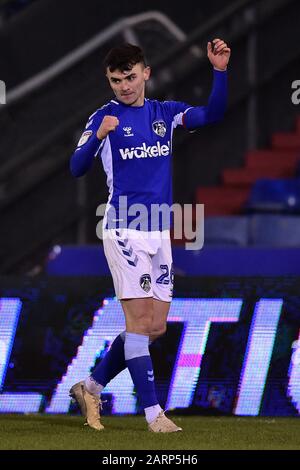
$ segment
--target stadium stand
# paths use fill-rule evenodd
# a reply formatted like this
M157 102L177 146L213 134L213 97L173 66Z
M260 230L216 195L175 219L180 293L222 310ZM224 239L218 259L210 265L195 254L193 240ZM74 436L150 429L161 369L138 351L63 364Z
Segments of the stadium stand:
M1 4L0 5L0 17L3 23L16 15L21 11L22 11L36 0L2 0Z
M271 149L256 150L247 152L245 158L245 167L237 169L224 169L222 173L222 185L218 187L199 187L196 192L196 202L205 204L205 212L207 216L240 214L246 210L259 211L299 211L299 198L300 192L299 181L296 177L300 160L300 119L298 116L295 133L275 133L271 138L272 145Z
M211 84L211 71L207 64L205 49L207 38L223 33L235 50L230 71L230 99L226 119L220 125L186 136L180 130L175 140L174 201L185 202L195 201L205 203L206 215L237 215L248 198L250 185L228 185L220 197L220 174L230 167L238 171L247 154L253 170L254 148L267 148L270 136L279 132L290 132L298 110L290 101L290 84L299 68L300 43L296 42L292 48L294 30L298 27L297 16L300 6L296 0L279 0L272 3L243 1L228 4L214 17L191 33L182 44L173 44L170 36L155 34L155 42L140 28L138 33L141 40L145 37L147 43L140 43L149 53L149 61L153 66L153 90L149 89L149 95L162 99L177 99L192 103L205 103ZM1 141L0 206L3 228L1 235L1 273L25 272L37 263L43 263L52 245L70 243L95 243L95 208L107 198L104 174L97 169L81 181L74 181L69 173L69 158L88 115L107 99L107 87L101 79L101 56L114 41L89 55L73 66L32 93L29 98L25 96L1 109L0 120L3 136ZM258 42L256 60L261 72L255 81L250 83L247 76L249 42L255 32ZM248 116L253 93L257 101L255 145L251 147L248 141L249 120ZM294 156L290 164L277 177L286 178L292 173ZM257 4L259 15L257 21L249 12L249 4ZM282 24L289 24L285 37L274 34ZM218 193L205 199L198 192L199 187L211 194L216 186ZM269 54L270 49L276 50L276 58ZM263 170L255 176L265 177ZM289 147L285 154L295 152ZM263 60L267 52L269 61ZM196 47L197 54L191 53Z
M300 213L300 181L298 177L293 179L260 179L255 182L251 189L250 195L245 207L248 212L263 212L270 213L268 212L289 213Z

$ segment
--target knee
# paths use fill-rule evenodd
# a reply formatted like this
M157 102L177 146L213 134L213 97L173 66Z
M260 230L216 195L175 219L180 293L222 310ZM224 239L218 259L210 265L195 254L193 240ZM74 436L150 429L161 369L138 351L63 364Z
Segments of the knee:
M150 340L153 341L162 336L166 333L167 327L166 329L166 324L161 324L159 325L152 325L152 326L150 334Z
M127 326L126 330L129 331L136 333L145 335L150 336L152 327L152 321L153 321L152 317L151 312L145 312L144 315L141 311L140 314L135 316L136 317L132 320L127 322Z

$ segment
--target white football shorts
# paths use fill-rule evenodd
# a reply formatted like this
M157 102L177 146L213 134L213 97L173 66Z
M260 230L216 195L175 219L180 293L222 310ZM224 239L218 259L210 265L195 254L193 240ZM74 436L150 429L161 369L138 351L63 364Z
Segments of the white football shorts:
M170 236L169 230L150 232L146 232L130 229L111 229L103 231L103 243L105 255L112 275L116 296L120 299L126 299L152 297L156 299L168 302L172 301L173 285L172 256Z

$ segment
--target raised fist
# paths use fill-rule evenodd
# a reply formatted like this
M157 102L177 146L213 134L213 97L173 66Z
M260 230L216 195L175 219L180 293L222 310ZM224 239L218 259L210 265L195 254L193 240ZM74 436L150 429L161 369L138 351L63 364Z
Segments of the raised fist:
M107 136L109 132L114 131L119 124L119 121L117 117L108 115L106 117L105 115L100 126L97 132L97 135L98 139L102 140Z

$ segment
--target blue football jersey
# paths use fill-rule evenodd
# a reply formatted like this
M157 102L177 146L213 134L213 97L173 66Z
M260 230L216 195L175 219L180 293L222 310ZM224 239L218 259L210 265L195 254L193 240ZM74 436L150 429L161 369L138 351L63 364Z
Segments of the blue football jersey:
M102 142L98 141L99 145L95 153L102 161L103 167L106 173L109 192L108 208L109 227L122 227L127 227L135 220L142 223L133 226L134 228L148 230L161 230L163 222L159 220L159 226L152 220L151 211L153 207L157 208L162 204L172 205L172 138L173 130L179 125L183 125L183 114L192 107L182 102L168 101L163 102L145 99L143 106L139 107L129 106L115 100L112 100L90 116L83 134L78 144L78 150L85 146L96 133L105 115L116 116L120 122L115 131L110 132ZM136 204L142 204L146 212L136 211ZM147 220L144 219L147 212Z
M182 102L174 101L161 101L145 99L143 106L137 107L124 104L116 100L112 100L90 116L76 149L71 159L71 170L75 177L81 176L87 172L95 156L101 158L104 169L106 173L109 196L106 213L105 222L108 228L128 227L140 230L161 230L170 226L170 217L165 217L168 211L164 211L164 221L161 217L160 207L168 208L172 207L172 142L173 130L178 126L184 126L190 130L221 120L225 112L227 96L227 73L215 70L213 85L207 106L194 107ZM108 134L101 142L96 135L103 119L107 115L118 117L119 123L116 129Z

